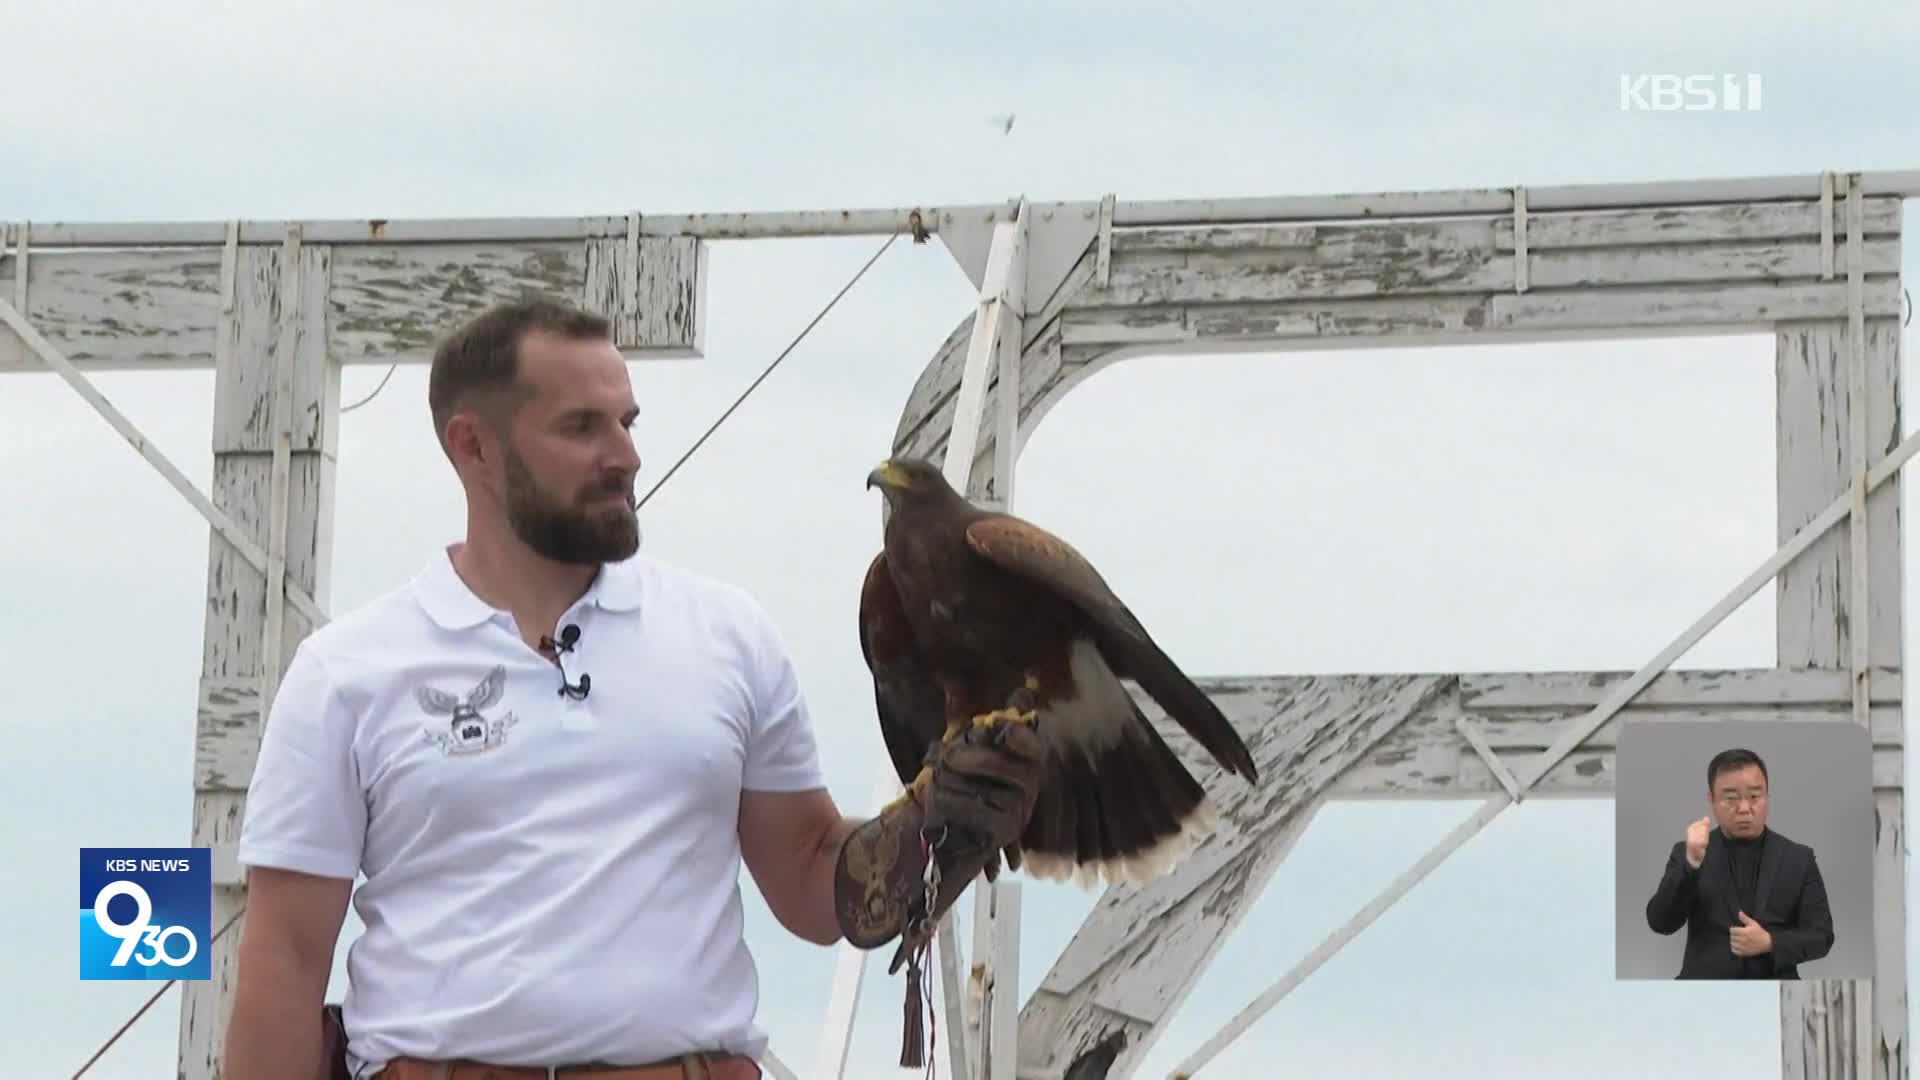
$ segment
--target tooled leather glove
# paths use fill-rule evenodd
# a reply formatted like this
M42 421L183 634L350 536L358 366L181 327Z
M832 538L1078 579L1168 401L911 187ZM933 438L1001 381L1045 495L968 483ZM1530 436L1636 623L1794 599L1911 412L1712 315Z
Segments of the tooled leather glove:
M943 749L934 762L924 826L943 851L957 859L995 853L1018 840L1033 812L1045 768L1045 746L1031 723L1002 723L990 728L973 727Z
M903 951L919 945L968 884L998 858L1000 849L1017 841L1033 811L1045 769L1045 745L1030 723L1002 723L990 728L973 727L933 751L930 777L923 794L905 796L853 831L840 851L835 877L835 908L843 935L856 947L871 950L904 933ZM927 902L929 858L937 870L937 887L931 906Z

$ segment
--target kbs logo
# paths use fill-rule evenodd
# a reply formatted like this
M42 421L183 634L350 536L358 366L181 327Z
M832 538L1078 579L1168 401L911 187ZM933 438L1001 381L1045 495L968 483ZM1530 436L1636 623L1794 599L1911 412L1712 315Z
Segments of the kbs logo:
M82 980L203 980L211 977L208 947L211 930L211 850L203 848L83 848L80 852L80 976Z
M1760 111L1762 99L1762 80L1759 74L1735 75L1687 74L1621 74L1619 78L1619 108L1624 111Z

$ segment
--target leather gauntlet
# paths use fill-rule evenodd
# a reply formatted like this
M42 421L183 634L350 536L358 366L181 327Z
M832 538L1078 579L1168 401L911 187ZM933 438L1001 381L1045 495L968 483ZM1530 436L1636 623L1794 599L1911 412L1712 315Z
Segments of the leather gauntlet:
M857 947L871 950L902 934L903 953L925 943L939 919L977 875L997 865L1000 849L1016 843L1032 812L1044 766L1044 745L1030 723L1002 723L989 727L975 727L933 750L930 775L923 792L911 791L851 834L841 850L835 876L836 913L846 940ZM897 956L890 970L897 970L901 957Z
M846 941L858 948L871 950L898 936L902 941L889 967L889 975L908 965L901 1066L918 1068L925 1062L925 1011L931 1003L922 986L922 966L938 921L979 874L997 869L1001 848L1016 844L1032 813L1044 772L1045 746L1031 722L1006 721L988 726L971 726L953 741L939 743L931 752L925 785L910 785L906 794L849 835L838 856L834 878L836 917Z

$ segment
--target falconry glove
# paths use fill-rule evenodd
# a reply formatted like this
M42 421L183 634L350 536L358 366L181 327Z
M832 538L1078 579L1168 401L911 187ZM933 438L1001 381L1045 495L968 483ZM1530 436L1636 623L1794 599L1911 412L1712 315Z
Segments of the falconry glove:
M1030 722L1010 722L971 728L934 749L923 786L917 783L874 818L855 829L841 849L835 872L835 911L843 935L855 948L874 949L899 936L902 941L888 972L907 962L907 1019L901 1065L914 1068L922 1063L920 965L939 920L976 876L998 861L1001 848L1017 843L1037 800L1044 767L1045 746Z

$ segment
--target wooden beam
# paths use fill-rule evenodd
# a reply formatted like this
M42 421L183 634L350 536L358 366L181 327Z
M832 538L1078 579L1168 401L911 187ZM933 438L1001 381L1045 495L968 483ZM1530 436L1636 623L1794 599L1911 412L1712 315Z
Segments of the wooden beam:
M1117 226L1226 224L1247 222L1504 213L1511 211L1512 187L1195 199L1113 201L1110 217ZM277 243L290 226L298 224L309 242L340 246L371 243L520 242L542 240L580 240L625 235L631 214L526 218L330 219L295 222L262 220L241 223L241 243ZM1002 203L947 207L927 206L756 212L654 213L640 215L640 232L652 236L695 236L710 240L899 234L911 230L938 232L944 221L991 220L1008 209ZM1528 187L1528 202L1533 210L1773 202L1818 198L1822 173ZM214 245L220 243L227 225L216 221L54 222L35 224L35 233L51 246L137 247ZM1920 197L1920 170L1883 170L1858 174L1867 196ZM1054 211L1100 213L1100 199L1035 204Z
M267 546L274 516L275 415L285 419L284 579L304 593L325 598L329 588L340 369L329 361L326 314L333 252L322 244L240 246L235 255L232 305L220 324L221 362L215 373L212 503L261 548ZM244 816L244 789L250 779L271 687L316 622L296 606L285 611L276 653L262 655L267 642L268 576L217 534L209 542L200 721L197 744L191 844L215 848L219 873L213 895L213 925L222 925L245 904L245 891L229 858ZM210 946L214 971L209 981L182 984L177 1070L183 1078L213 1077L224 1040L237 952L244 926L238 925ZM211 316L223 308L218 292L204 303ZM284 381L273 376L282 362L289 365ZM292 395L276 407L276 389Z
M708 266L705 243L694 237L617 238L506 243L360 244L338 250L329 290L320 299L331 357L336 364L425 363L435 342L462 321L493 303L530 294L552 295L611 318L619 346L632 357L644 359L698 357L703 351ZM222 247L127 250L63 250L37 245L27 265L27 318L82 371L213 369L222 282ZM42 362L13 334L0 334L0 372L45 370ZM0 260L0 296L17 286L18 260ZM241 250L256 251L261 243L243 243Z

